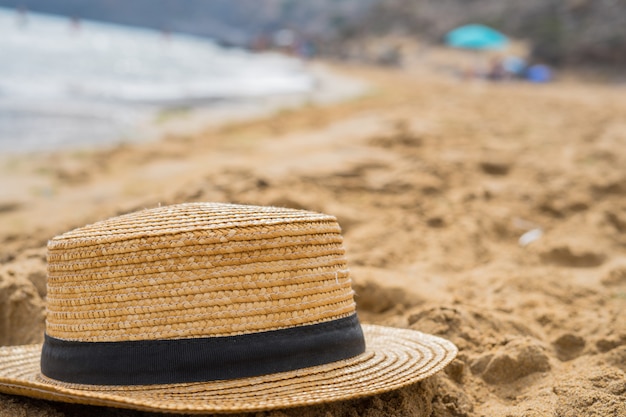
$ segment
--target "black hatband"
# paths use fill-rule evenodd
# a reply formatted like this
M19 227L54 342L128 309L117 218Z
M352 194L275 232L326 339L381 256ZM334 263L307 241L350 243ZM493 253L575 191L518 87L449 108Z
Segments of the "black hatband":
M346 318L310 325L232 336L183 339L110 342L83 342L62 340L45 335L41 358L41 370L43 375L59 381L82 384L105 385L143 385L224 380L283 372L324 364L354 357L365 351L365 343L358 319L356 314Z

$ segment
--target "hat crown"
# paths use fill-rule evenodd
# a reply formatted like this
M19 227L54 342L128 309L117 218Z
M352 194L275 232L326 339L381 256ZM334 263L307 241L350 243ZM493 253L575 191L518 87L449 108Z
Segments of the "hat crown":
M197 338L228 336L268 331L331 321L354 314L355 308L340 228L334 216L300 210L215 203L188 203L146 210L117 217L73 230L51 240L48 245L48 310L45 333L59 339L89 342Z

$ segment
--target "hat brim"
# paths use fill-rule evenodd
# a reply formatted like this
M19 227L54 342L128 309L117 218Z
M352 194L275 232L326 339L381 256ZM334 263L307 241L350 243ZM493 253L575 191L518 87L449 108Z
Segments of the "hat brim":
M233 380L161 385L113 386L82 385L63 383L46 378L40 374L41 345L16 346L0 348L0 392L57 401L161 412L196 413L222 413L249 412L309 405L368 396L396 389L424 379L443 369L456 356L457 350L452 343L444 339L412 330L370 325L362 325L367 347L366 352L351 359L293 371Z

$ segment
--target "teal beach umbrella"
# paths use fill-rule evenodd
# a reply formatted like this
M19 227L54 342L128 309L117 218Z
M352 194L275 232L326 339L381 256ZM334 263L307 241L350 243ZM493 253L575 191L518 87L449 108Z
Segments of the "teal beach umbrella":
M508 38L500 32L487 26L476 24L471 24L456 28L446 34L445 39L447 45L458 48L478 50L497 49L501 48L508 43Z

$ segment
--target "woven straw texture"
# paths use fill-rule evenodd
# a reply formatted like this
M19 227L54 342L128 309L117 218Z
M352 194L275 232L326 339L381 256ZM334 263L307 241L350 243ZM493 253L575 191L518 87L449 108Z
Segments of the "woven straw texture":
M48 245L48 310L46 324L47 335L60 339L88 342L219 337L269 331L336 320L355 314L355 304L339 225L334 217L300 210L210 203L191 203L152 209L117 217L68 232L51 240ZM41 345L0 348L0 391L52 400L157 411L194 413L251 411L306 405L382 393L421 380L440 370L454 358L457 349L448 341L412 330L363 325L367 352L350 359L288 372L224 381L160 385L102 386L69 384L49 379L40 374Z
M41 346L29 346L0 348L0 390L4 392L52 400L153 411L188 413L223 413L245 411L253 411L309 405L332 401L356 398L388 391L419 381L444 368L455 356L456 348L448 341L412 330L390 328L371 325L363 325L367 346L367 352L354 358L325 365L277 374L228 381L152 386L84 386L60 383L39 376L39 359Z
M74 230L51 240L48 245L48 287L46 332L49 336L67 340L96 341L147 340L223 336L272 330L333 320L355 313L355 306L339 226L332 216L290 209L207 203L191 203L142 211L118 217Z

